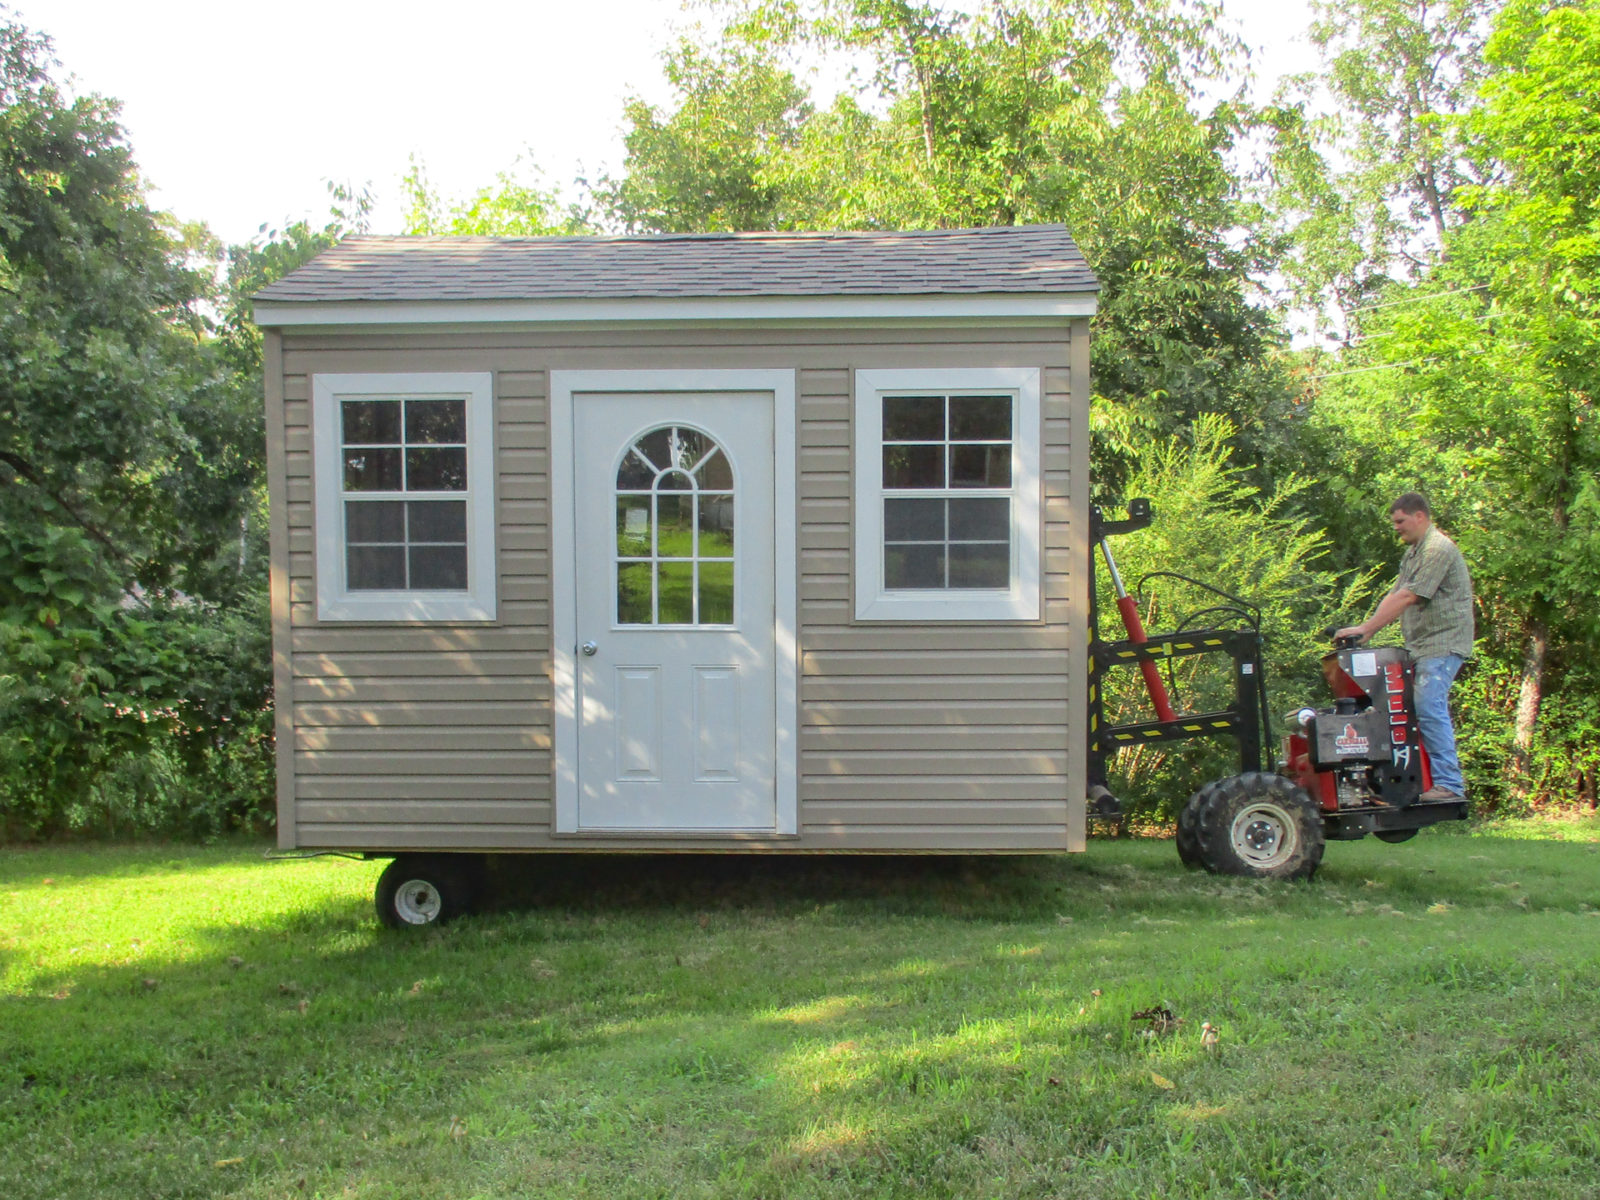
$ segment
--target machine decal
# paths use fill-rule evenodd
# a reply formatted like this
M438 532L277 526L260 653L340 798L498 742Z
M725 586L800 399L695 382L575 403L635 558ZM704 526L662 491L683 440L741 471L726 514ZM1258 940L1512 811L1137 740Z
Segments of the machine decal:
M1358 732L1353 724L1346 723L1342 734L1333 739L1336 752L1339 756L1349 755L1367 755L1369 748L1369 739Z

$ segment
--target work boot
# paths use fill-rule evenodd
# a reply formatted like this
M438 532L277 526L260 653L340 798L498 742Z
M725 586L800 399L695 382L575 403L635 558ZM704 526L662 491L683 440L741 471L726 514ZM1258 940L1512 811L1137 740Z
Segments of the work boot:
M1436 785L1422 793L1419 799L1424 802L1437 802L1458 801L1463 799L1462 794L1440 786Z

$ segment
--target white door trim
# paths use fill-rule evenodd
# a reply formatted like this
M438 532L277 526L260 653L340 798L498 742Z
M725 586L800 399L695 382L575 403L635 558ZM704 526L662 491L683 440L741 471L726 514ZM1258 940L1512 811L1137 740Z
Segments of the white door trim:
M579 834L576 585L577 571L573 465L575 396L587 392L770 392L774 403L774 511L776 748L776 834L798 835L798 748L799 744L797 588L796 371L778 369L551 370L550 375L551 487L555 833Z

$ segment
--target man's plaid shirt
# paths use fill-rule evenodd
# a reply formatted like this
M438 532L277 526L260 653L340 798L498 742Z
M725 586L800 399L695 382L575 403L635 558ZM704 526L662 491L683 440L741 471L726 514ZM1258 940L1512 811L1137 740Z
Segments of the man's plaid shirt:
M1415 659L1455 654L1469 660L1473 654L1474 627L1472 587L1465 560L1455 543L1430 524L1422 539L1407 549L1400 563L1396 587L1409 590L1418 597L1418 603L1402 611L1401 626L1406 647Z

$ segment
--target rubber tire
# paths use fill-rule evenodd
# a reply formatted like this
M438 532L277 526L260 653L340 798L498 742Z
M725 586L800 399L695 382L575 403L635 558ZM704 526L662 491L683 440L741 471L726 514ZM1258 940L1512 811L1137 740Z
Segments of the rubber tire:
M391 861L380 876L376 886L374 898L377 915L382 924L391 929L416 929L443 925L472 911L480 887L481 873L475 856L438 854L401 854Z
M1204 786L1191 796L1180 811L1177 822L1175 842L1180 861L1188 868L1198 869L1203 865L1196 828L1200 810L1209 799L1218 784L1214 782Z
M1392 844L1397 844L1405 842L1416 836L1418 829L1410 829L1384 830L1374 832L1374 836L1380 840Z
M1194 821L1201 864L1212 873L1264 879L1309 879L1314 875L1326 849L1322 814L1306 792L1291 780L1275 773L1252 772L1218 781L1201 792L1209 792ZM1247 817L1254 809L1269 828L1277 829L1277 838L1265 857L1254 855L1242 839L1245 829L1258 826Z

